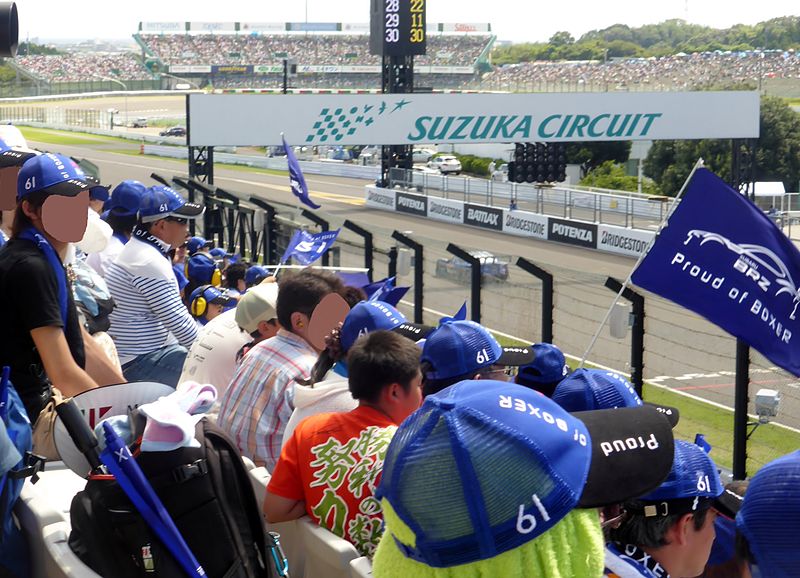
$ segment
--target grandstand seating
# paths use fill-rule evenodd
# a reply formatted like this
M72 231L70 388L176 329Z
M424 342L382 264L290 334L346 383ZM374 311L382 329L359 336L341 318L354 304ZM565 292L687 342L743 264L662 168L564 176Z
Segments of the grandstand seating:
M107 77L122 80L145 80L153 78L151 74L134 54L119 54L82 53L78 54L42 55L18 56L14 62L17 67L38 78L50 82L72 82L98 80L98 77Z
M606 63L592 61L572 62L551 62L540 61L502 66L483 77L482 82L489 87L502 90L547 90L546 85L584 85L595 90L694 90L722 85L749 83L757 85L763 80L777 78L789 78L800 79L800 56L795 52L771 51L751 51L742 53L722 52L710 52L672 55L659 58L637 58L613 60Z
M285 57L291 58L300 66L380 66L380 56L369 54L369 40L367 35L281 34L277 35L173 35L140 35L139 39L150 53L167 65L279 65ZM415 57L415 66L473 66L492 38L487 35L435 35L427 37L427 55Z
M372 575L372 563L369 557L363 556L350 561L350 578L370 578Z
M311 578L325 577L330 578L349 578L351 574L350 562L360 557L359 553L351 543L337 536L328 530L320 526L309 518L304 516L296 522L299 529L299 533L305 555L304 578ZM296 571L294 575L300 575Z

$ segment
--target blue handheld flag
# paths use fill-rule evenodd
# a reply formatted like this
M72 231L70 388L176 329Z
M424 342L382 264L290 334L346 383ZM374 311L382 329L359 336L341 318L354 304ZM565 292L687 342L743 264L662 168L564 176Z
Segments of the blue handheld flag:
M294 195L304 204L313 209L318 209L321 207L310 199L306 182L295 154L291 147L287 145L284 137L282 135L282 140L287 159L291 189Z
M306 231L301 230L297 230L290 241L288 246L281 259L280 263L284 265L291 257L303 265L309 265L318 259L332 247L339 233L340 229L333 231L326 231L312 235Z
M155 493L125 444L107 421L102 423L106 441L106 447L100 455L102 461L145 520L189 576L201 578L205 573L174 524L172 519Z
M800 252L781 230L754 204L706 169L697 169L682 200L657 238L652 248L634 272L632 280L636 285L665 297L699 314L749 344L777 365L796 375L800 375L800 359L798 309L800 302Z

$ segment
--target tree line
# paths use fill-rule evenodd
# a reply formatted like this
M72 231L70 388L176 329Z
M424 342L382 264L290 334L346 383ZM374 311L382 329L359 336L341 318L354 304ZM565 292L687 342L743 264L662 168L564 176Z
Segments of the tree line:
M679 19L633 28L623 24L616 24L601 30L591 30L576 40L568 31L558 31L545 43L526 43L497 46L492 55L492 62L497 65L510 64L540 60L594 60L603 61L611 58L668 56L682 52L687 53L713 51L781 50L800 49L800 16L786 16L751 25L738 25L722 30L689 23Z

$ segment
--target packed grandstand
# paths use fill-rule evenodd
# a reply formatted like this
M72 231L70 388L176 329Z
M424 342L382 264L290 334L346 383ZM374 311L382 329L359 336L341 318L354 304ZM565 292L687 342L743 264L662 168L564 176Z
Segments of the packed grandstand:
M380 58L369 52L369 33L360 26L339 24L336 28L350 32L320 30L304 32L278 31L227 31L212 33L179 31L169 33L144 30L132 35L141 52L121 54L93 53L20 56L13 65L24 75L44 83L88 82L111 78L121 81L151 81L154 89L173 85L160 83L161 73L180 76L203 88L279 88L283 81L283 60L288 59L297 65L297 76L291 79L291 86L302 88L374 89L380 87ZM603 61L540 61L492 66L491 53L496 41L489 25L478 25L466 32L458 25L445 25L429 32L427 54L415 58L416 86L437 89L455 89L523 91L586 90L695 90L711 87L748 84L754 87L776 79L800 84L800 55L794 51L718 51L645 58L620 58Z

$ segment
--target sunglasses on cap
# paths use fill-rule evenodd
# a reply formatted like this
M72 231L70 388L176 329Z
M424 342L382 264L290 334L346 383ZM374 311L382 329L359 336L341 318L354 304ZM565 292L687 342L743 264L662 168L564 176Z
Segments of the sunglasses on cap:
M179 224L184 225L188 224L188 219L178 217L170 216L165 218L165 220Z

